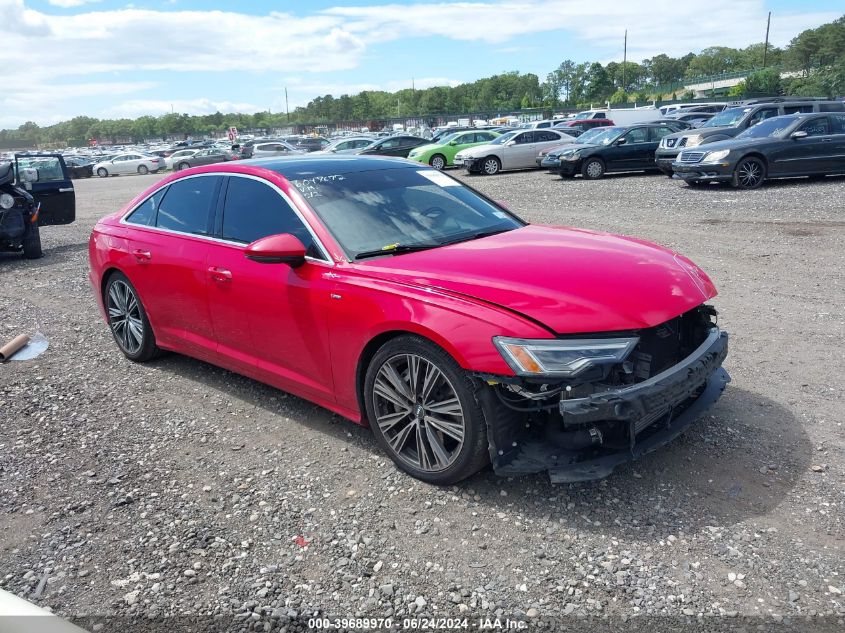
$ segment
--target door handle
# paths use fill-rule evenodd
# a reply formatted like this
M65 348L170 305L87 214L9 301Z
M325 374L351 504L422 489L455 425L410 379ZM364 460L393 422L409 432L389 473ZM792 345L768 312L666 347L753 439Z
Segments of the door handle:
M142 263L147 262L151 260L151 252L139 249L135 249L132 253L136 260Z
M222 282L226 282L231 281L232 277L231 271L213 266L209 267L208 271L213 281Z

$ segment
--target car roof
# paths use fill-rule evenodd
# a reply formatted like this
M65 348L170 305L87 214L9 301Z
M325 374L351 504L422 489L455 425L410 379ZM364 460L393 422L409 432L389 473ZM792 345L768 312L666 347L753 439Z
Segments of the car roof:
M362 156L350 155L333 156L323 155L316 156L310 155L298 155L294 157L253 159L241 161L237 161L238 165L259 167L273 171L290 180L304 179L324 176L390 169L428 169L426 166L397 157Z

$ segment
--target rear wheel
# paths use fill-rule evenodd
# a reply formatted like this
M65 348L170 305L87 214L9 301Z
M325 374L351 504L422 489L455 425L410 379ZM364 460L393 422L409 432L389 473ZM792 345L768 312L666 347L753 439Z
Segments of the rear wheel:
M108 318L108 323L117 344L126 357L135 362L144 362L152 359L159 355L160 351L155 342L155 337L143 306L134 287L125 275L115 271L108 279L104 293L104 301Z
M429 161L429 165L437 170L441 170L445 168L447 164L447 160L443 155L439 154L435 154Z
M602 160L593 157L585 162L582 167L582 176L587 179L598 179L602 178L605 172L605 166Z
M104 178L108 176L108 171L104 168L98 168L97 173L98 177Z
M178 170L182 170L190 168L190 164L186 162L182 162L184 163L180 163L178 167Z
M23 239L22 245L23 249L23 254L26 259L36 259L41 258L43 254L40 236L40 230L37 223L31 223Z
M766 168L764 163L759 159L755 157L749 157L740 161L735 169L732 182L734 187L747 190L759 188L765 179L766 173Z
M144 165L140 165L137 170L140 175L145 175L149 173L149 169Z
M501 169L501 161L495 156L489 156L483 160L482 167L482 172L486 175L494 175L498 173Z
M408 335L390 340L375 354L367 370L364 388L365 403L368 419L378 442L399 468L417 479L437 485L452 484L468 477L484 467L489 459L486 435L486 424L480 407L473 394L474 388L470 378L448 353L424 338Z

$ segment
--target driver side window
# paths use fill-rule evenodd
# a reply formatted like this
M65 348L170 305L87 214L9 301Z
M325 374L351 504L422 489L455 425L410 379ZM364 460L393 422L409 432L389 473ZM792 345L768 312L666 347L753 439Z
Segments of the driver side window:
M623 138L627 139L626 140L627 144L632 144L643 143L648 142L648 128L636 128L629 131Z
M830 134L830 133L827 117L812 120L807 122L800 127L798 130L806 132L808 136L822 136Z
M275 190L266 184L250 178L232 176L229 180L223 212L222 231L222 239L246 244L270 235L288 233L297 237L306 248L306 256L323 259L311 234L284 198Z

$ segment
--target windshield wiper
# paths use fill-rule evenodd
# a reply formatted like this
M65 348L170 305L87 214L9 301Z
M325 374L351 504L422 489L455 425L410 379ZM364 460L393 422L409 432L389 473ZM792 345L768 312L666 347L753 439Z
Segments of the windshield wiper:
M509 227L507 228L491 229L462 235L452 239L441 242L441 245L448 245L473 240L479 239L495 235L513 230L518 227Z
M360 252L354 256L356 260L385 255L391 255L425 250L440 247L442 243L428 243L406 244L397 243L386 246L380 249Z

